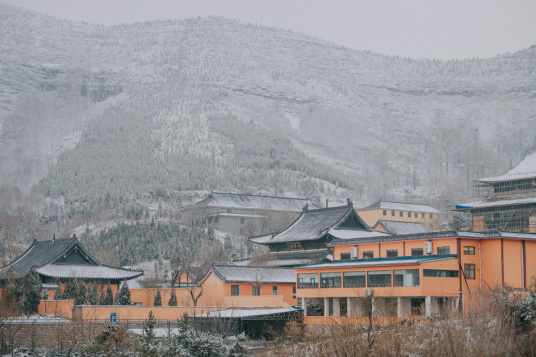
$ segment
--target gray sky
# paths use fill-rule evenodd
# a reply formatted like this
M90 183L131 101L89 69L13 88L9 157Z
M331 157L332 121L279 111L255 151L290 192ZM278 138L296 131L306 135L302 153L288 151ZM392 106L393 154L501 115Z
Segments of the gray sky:
M180 19L198 16L219 15L247 22L273 26L305 33L359 50L368 50L379 53L417 58L438 58L442 59L479 57L484 58L507 52L514 52L536 44L536 0L327 0L323 1L311 0L113 0L0 0L2 2L33 9L39 12L65 19L104 24L115 24L158 19Z

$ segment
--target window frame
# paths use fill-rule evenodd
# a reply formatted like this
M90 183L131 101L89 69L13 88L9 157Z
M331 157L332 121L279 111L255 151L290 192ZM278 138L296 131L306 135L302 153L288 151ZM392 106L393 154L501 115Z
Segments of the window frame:
M231 285L231 296L240 296L240 285Z
M440 255L446 255L450 254L450 246L439 246L441 247L437 247L437 254ZM440 250L443 250L442 254L441 252L440 254ZM445 250L449 250L447 252L443 251Z
M398 257L398 249L395 249L391 250L387 250L386 253L387 257ZM394 255L393 253L394 251Z
M475 255L476 250L475 247L476 246L464 246L463 251L464 255Z
M387 216L387 210L383 210L383 216Z
M476 264L466 263L464 265L464 273L465 279L472 280L476 279Z
M424 256L424 249L422 248L412 248L411 251L411 256ZM419 254L414 254L414 253L418 253Z
M278 286L276 285L274 285L272 289L272 295L278 295Z
M364 251L362 254L363 258L361 259L374 259L374 251ZM365 257L365 255L370 255L370 257Z
M261 294L261 286L257 285L253 284L255 285L252 285L252 296L260 296Z
M340 256L340 260L351 260L351 253L341 253Z

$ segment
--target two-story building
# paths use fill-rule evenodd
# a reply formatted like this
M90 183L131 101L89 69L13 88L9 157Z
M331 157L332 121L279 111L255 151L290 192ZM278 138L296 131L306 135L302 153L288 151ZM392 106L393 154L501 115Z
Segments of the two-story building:
M333 241L330 245L333 249L334 262L297 267L297 297L304 309L305 323L327 323L330 316L364 317L371 311L374 317L396 319L437 314L443 309L462 311L471 299L472 294L480 289L507 286L514 290L527 291L532 277L536 276L536 234L493 232L475 232L449 231L406 235L375 237Z
M380 200L370 205L363 208L357 209L358 213L369 226L373 226L380 220L390 221L409 222L421 223L425 225L428 230L437 230L441 228L441 212L438 210L428 205Z

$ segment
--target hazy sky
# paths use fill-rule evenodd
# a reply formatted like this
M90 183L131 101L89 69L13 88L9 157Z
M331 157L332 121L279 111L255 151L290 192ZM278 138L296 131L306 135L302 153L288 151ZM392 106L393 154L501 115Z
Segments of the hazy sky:
M180 19L197 16L219 15L247 22L273 26L305 33L356 49L417 58L455 58L490 57L506 52L513 52L536 44L536 0L328 0L322 1L308 0L86 0L0 0L4 2L28 8L60 18L104 24L114 24L157 19Z

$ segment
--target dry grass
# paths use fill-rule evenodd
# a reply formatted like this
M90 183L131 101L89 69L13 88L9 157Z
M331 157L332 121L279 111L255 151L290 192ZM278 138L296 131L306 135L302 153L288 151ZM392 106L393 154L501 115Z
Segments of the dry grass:
M287 335L292 337L274 344L260 355L265 356L275 355L328 357L335 356L482 356L533 356L536 352L536 327L532 322L529 327L520 327L517 308L512 295L503 289L473 294L469 311L463 318L448 312L419 324L392 324L388 326L356 326L349 323L342 323L324 327L308 326L302 338L291 335L290 331L299 331L295 326L289 324Z

